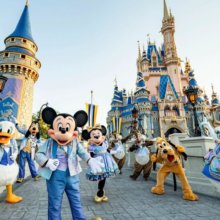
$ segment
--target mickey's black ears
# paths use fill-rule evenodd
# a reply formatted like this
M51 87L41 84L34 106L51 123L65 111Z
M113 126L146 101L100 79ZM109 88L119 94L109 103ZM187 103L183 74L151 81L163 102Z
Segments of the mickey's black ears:
M104 137L107 133L107 131L106 127L102 125L101 128L102 126L102 133Z
M87 141L88 140L90 139L90 135L88 131L87 130L83 130L82 133L82 138Z
M47 107L43 109L42 113L42 117L43 121L47 124L52 125L53 122L57 115L56 111L52 108L48 107Z
M76 112L73 117L74 118L76 123L76 127L82 127L86 124L88 120L88 116L86 112L82 110L81 110L77 112Z

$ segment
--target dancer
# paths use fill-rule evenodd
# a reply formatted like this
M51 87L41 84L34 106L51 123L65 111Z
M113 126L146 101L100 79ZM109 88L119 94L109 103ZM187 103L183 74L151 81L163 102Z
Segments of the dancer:
M83 139L88 141L89 147L88 146L88 150L90 153L91 157L95 158L100 161L103 165L102 172L101 172L97 174L93 173L93 171L89 169L86 175L89 180L92 181L98 181L98 190L94 198L95 202L99 203L102 202L107 202L108 198L105 194L104 188L106 182L106 178L113 176L120 172L119 171L118 167L112 156L111 156L111 151L108 150L108 143L106 139L106 135L107 131L105 127L98 124L93 127L90 127L85 130L83 130L82 135ZM112 153L116 153L115 150Z

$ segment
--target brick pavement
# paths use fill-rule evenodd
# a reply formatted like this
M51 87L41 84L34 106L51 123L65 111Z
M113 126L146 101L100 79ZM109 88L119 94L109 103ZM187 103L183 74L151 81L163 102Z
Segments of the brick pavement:
M172 187L166 185L166 194L163 196L158 196L151 194L150 189L154 185L154 181L145 182L141 176L136 182L129 179L129 177L131 170L125 169L123 174L115 178L108 179L106 186L106 193L109 198L109 202L101 204L96 204L93 202L93 198L96 192L97 186L96 182L91 182L85 179L85 169L81 176L81 194L82 202L85 214L88 220L92 219L95 216L101 216L105 220L131 220L129 219L142 220L159 219L163 220L170 219L187 219L185 220L192 219L210 219L214 220L220 219L219 208L219 200L217 199L200 195L200 201L196 202L184 201L181 197L181 190L174 192ZM20 220L47 220L47 198L46 185L43 179L35 183L32 179L29 179L16 189L16 194L23 196L24 201L18 204L12 205L6 204L1 198L0 203L0 220L9 220L13 219ZM71 215L68 202L66 196L64 196L62 211L63 220L71 220Z

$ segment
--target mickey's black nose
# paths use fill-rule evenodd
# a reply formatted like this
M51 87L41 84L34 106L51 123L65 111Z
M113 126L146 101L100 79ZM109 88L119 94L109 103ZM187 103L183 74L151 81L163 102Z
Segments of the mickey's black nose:
M36 130L35 126L33 129L34 130Z
M95 139L99 139L99 136L94 136Z
M66 133L66 129L65 128L61 128L59 129L62 134L65 134Z

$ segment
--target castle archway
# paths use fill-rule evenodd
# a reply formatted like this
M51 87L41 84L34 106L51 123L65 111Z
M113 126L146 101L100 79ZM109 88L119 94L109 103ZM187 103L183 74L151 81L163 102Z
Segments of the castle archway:
M183 133L177 128L173 127L169 129L168 129L166 133L165 132L165 136L166 138L170 136L169 135L176 133Z

